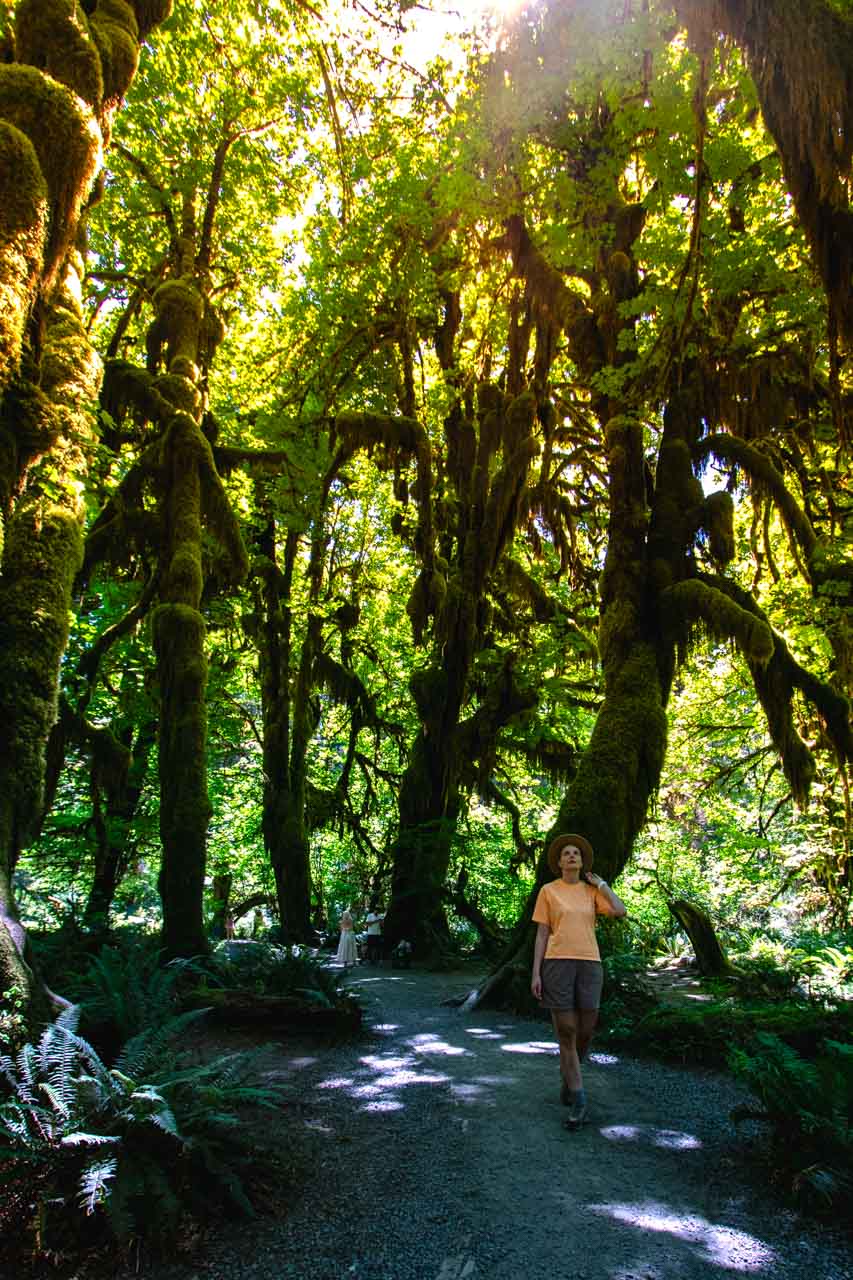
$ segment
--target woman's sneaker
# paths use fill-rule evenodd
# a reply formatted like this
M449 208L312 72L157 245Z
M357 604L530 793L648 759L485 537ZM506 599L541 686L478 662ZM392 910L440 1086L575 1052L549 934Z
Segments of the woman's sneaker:
M569 1113L564 1122L564 1126L568 1129L573 1130L580 1128L584 1121L587 1111L587 1106L585 1098L575 1097L569 1101Z

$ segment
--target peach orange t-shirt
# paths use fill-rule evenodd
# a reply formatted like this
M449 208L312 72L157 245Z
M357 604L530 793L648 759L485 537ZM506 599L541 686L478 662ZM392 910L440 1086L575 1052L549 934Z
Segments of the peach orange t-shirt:
M572 885L561 878L545 884L538 895L532 918L538 924L547 924L550 932L544 959L568 959L601 960L595 932L595 919L598 914L613 915L613 909L607 899L594 886L582 881Z

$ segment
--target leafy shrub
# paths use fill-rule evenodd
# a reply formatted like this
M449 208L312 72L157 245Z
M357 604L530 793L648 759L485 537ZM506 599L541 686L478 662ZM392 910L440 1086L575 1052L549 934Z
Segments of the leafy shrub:
M853 1007L844 1004L834 1008L824 1006L815 1001L755 1001L744 1003L730 999L704 1001L690 1006L659 1004L622 1032L619 1038L654 1056L685 1063L725 1066L732 1046L748 1046L758 1032L766 1032L777 1036L792 1048L809 1055L825 1035L847 1039L853 1029Z
M825 1039L815 1061L807 1061L776 1035L758 1032L750 1049L734 1048L727 1058L732 1073L743 1080L761 1102L763 1110L757 1115L773 1124L777 1164L785 1170L791 1189L813 1208L828 1209L849 1203L853 1187L853 1045ZM757 1113L741 1109L734 1118L754 1117Z
M355 998L343 988L343 974L324 965L310 953L302 950L272 946L265 943L226 943L219 944L205 970L205 983L210 987L249 989L257 994L292 998L301 1002L329 1009L355 1002Z
M75 1005L45 1030L38 1044L25 1044L15 1059L0 1056L0 1071L10 1095L0 1107L0 1154L6 1181L23 1217L35 1206L43 1248L45 1217L81 1240L86 1227L104 1230L119 1240L144 1236L153 1225L160 1239L169 1237L185 1212L201 1215L216 1206L251 1213L243 1177L259 1160L237 1112L244 1105L275 1106L282 1098L275 1087L258 1088L253 1082L258 1053L229 1055L201 1065L189 1062L175 1046L190 1024L202 1016L202 1011L185 1013L159 1028L150 1028L126 1044L113 1069L108 1069L92 1046L75 1032L80 1009Z

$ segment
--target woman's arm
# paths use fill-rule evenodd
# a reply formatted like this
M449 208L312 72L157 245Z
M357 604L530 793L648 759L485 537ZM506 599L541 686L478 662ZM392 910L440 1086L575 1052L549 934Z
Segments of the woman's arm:
M537 933L535 941L531 985L531 992L537 1000L541 999L542 992L541 967L550 934L549 925L540 923L537 927Z
M612 914L615 918L621 918L627 916L627 908L620 898L604 880L593 873L589 871L586 875L587 882L600 891L611 906Z

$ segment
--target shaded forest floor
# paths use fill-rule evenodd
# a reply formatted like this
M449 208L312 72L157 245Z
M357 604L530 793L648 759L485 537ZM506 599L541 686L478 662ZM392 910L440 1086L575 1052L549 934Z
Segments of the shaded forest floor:
M752 1124L735 1129L728 1112L747 1098L737 1084L716 1072L677 1068L595 1049L585 1075L590 1104L588 1124L577 1134L562 1129L556 1052L548 1024L487 1011L464 1015L440 1002L471 988L478 975L473 969L446 974L360 968L351 973L349 984L366 1002L365 1032L340 1044L289 1034L267 1045L262 1063L267 1077L284 1083L290 1102L279 1114L258 1119L258 1143L278 1145L290 1170L290 1189L269 1188L267 1211L259 1219L212 1228L184 1257L143 1261L143 1274L156 1280L345 1280L518 1280L535 1272L580 1280L667 1280L745 1275L810 1280L853 1280L849 1241L783 1207L761 1188L770 1173L761 1163L761 1128ZM246 1047L252 1038L245 1032L221 1032L209 1040L215 1050ZM95 1260L72 1273L80 1280L98 1274ZM138 1275L136 1257L118 1274Z

